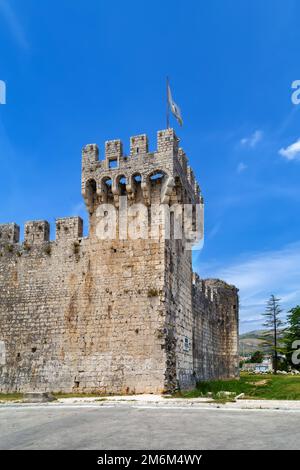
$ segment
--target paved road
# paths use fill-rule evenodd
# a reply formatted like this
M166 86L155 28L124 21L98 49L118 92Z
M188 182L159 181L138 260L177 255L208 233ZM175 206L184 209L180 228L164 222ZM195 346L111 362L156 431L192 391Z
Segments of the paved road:
M186 409L138 408L129 405L124 407L89 406L73 407L56 406L0 408L0 449L95 449L99 450L126 449L201 449L298 449L300 445L300 413L291 411Z

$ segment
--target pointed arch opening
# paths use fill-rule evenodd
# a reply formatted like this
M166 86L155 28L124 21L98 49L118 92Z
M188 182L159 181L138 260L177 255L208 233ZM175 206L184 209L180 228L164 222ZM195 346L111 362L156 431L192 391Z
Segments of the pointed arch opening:
M127 179L125 175L119 175L117 178L116 183L116 187L117 185L119 195L124 196L126 195L126 191Z
M93 212L95 206L97 201L97 184L95 180L94 179L90 179L86 182L85 189L85 197L88 208L90 212Z
M109 202L113 200L112 187L112 181L111 177L107 176L105 177L103 177L101 181L101 188L102 202Z

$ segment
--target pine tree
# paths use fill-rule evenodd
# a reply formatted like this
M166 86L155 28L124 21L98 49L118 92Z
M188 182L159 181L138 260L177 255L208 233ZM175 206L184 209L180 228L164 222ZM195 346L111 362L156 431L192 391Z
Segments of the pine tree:
M263 336L264 344L269 346L272 352L273 364L273 370L276 375L278 368L278 351L279 349L278 344L279 328L283 326L284 322L279 318L282 311L280 307L280 300L273 295L272 294L267 304L266 309L263 315L266 319L263 325L268 329Z

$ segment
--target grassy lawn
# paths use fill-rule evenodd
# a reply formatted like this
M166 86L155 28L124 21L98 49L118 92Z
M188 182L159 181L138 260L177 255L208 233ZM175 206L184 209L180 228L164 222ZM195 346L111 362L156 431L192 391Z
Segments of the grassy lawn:
M218 401L230 401L230 397L222 397L219 392L233 392L235 396L244 393L244 398L257 399L297 400L300 400L300 375L296 376L290 375L272 375L268 374L254 375L246 373L241 373L240 379L200 382L194 390L186 392L179 392L173 395L173 397L186 398L193 398L209 396ZM72 393L66 394L62 393L58 393L53 395L58 398L94 397L99 399L96 401L102 401L109 399L109 395L105 397L100 394L92 394ZM0 393L0 401L8 401L21 400L23 395L19 393L9 394L4 394Z
M257 399L299 400L300 400L300 376L286 375L273 375L267 374L257 375L253 375L245 373L241 373L240 379L214 381L200 382L195 390L185 392L181 392L175 395L176 397L193 398L206 396L210 392L213 399L218 397L218 392L226 391L233 392L237 395L241 393L245 394L244 398Z
M98 398L97 402L98 401L102 401L106 399L101 394L91 393L87 394L81 393L53 393L54 397L58 399L65 398L82 398L91 397ZM3 401L13 401L22 400L23 398L23 394L19 393L15 393L9 394L0 393L0 402Z
M0 401L10 401L21 400L23 398L23 394L17 393L8 394L0 393Z

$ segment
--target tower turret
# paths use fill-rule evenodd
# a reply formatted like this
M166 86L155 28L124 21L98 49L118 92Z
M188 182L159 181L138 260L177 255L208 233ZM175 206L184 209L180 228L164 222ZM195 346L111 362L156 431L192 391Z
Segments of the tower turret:
M148 139L145 134L130 137L130 155L124 155L122 142L118 139L105 142L105 158L99 161L99 150L96 144L89 144L83 148L82 157L82 193L90 218L91 233L93 233L94 216L97 208L100 204L109 203L118 208L120 196L127 196L128 204L142 203L149 207L153 203L158 203L171 205L175 203L188 204L195 204L203 202L201 198L199 185L196 181L192 170L188 165L188 161L185 153L179 146L179 140L173 129L165 129L157 132L157 150L149 153Z

